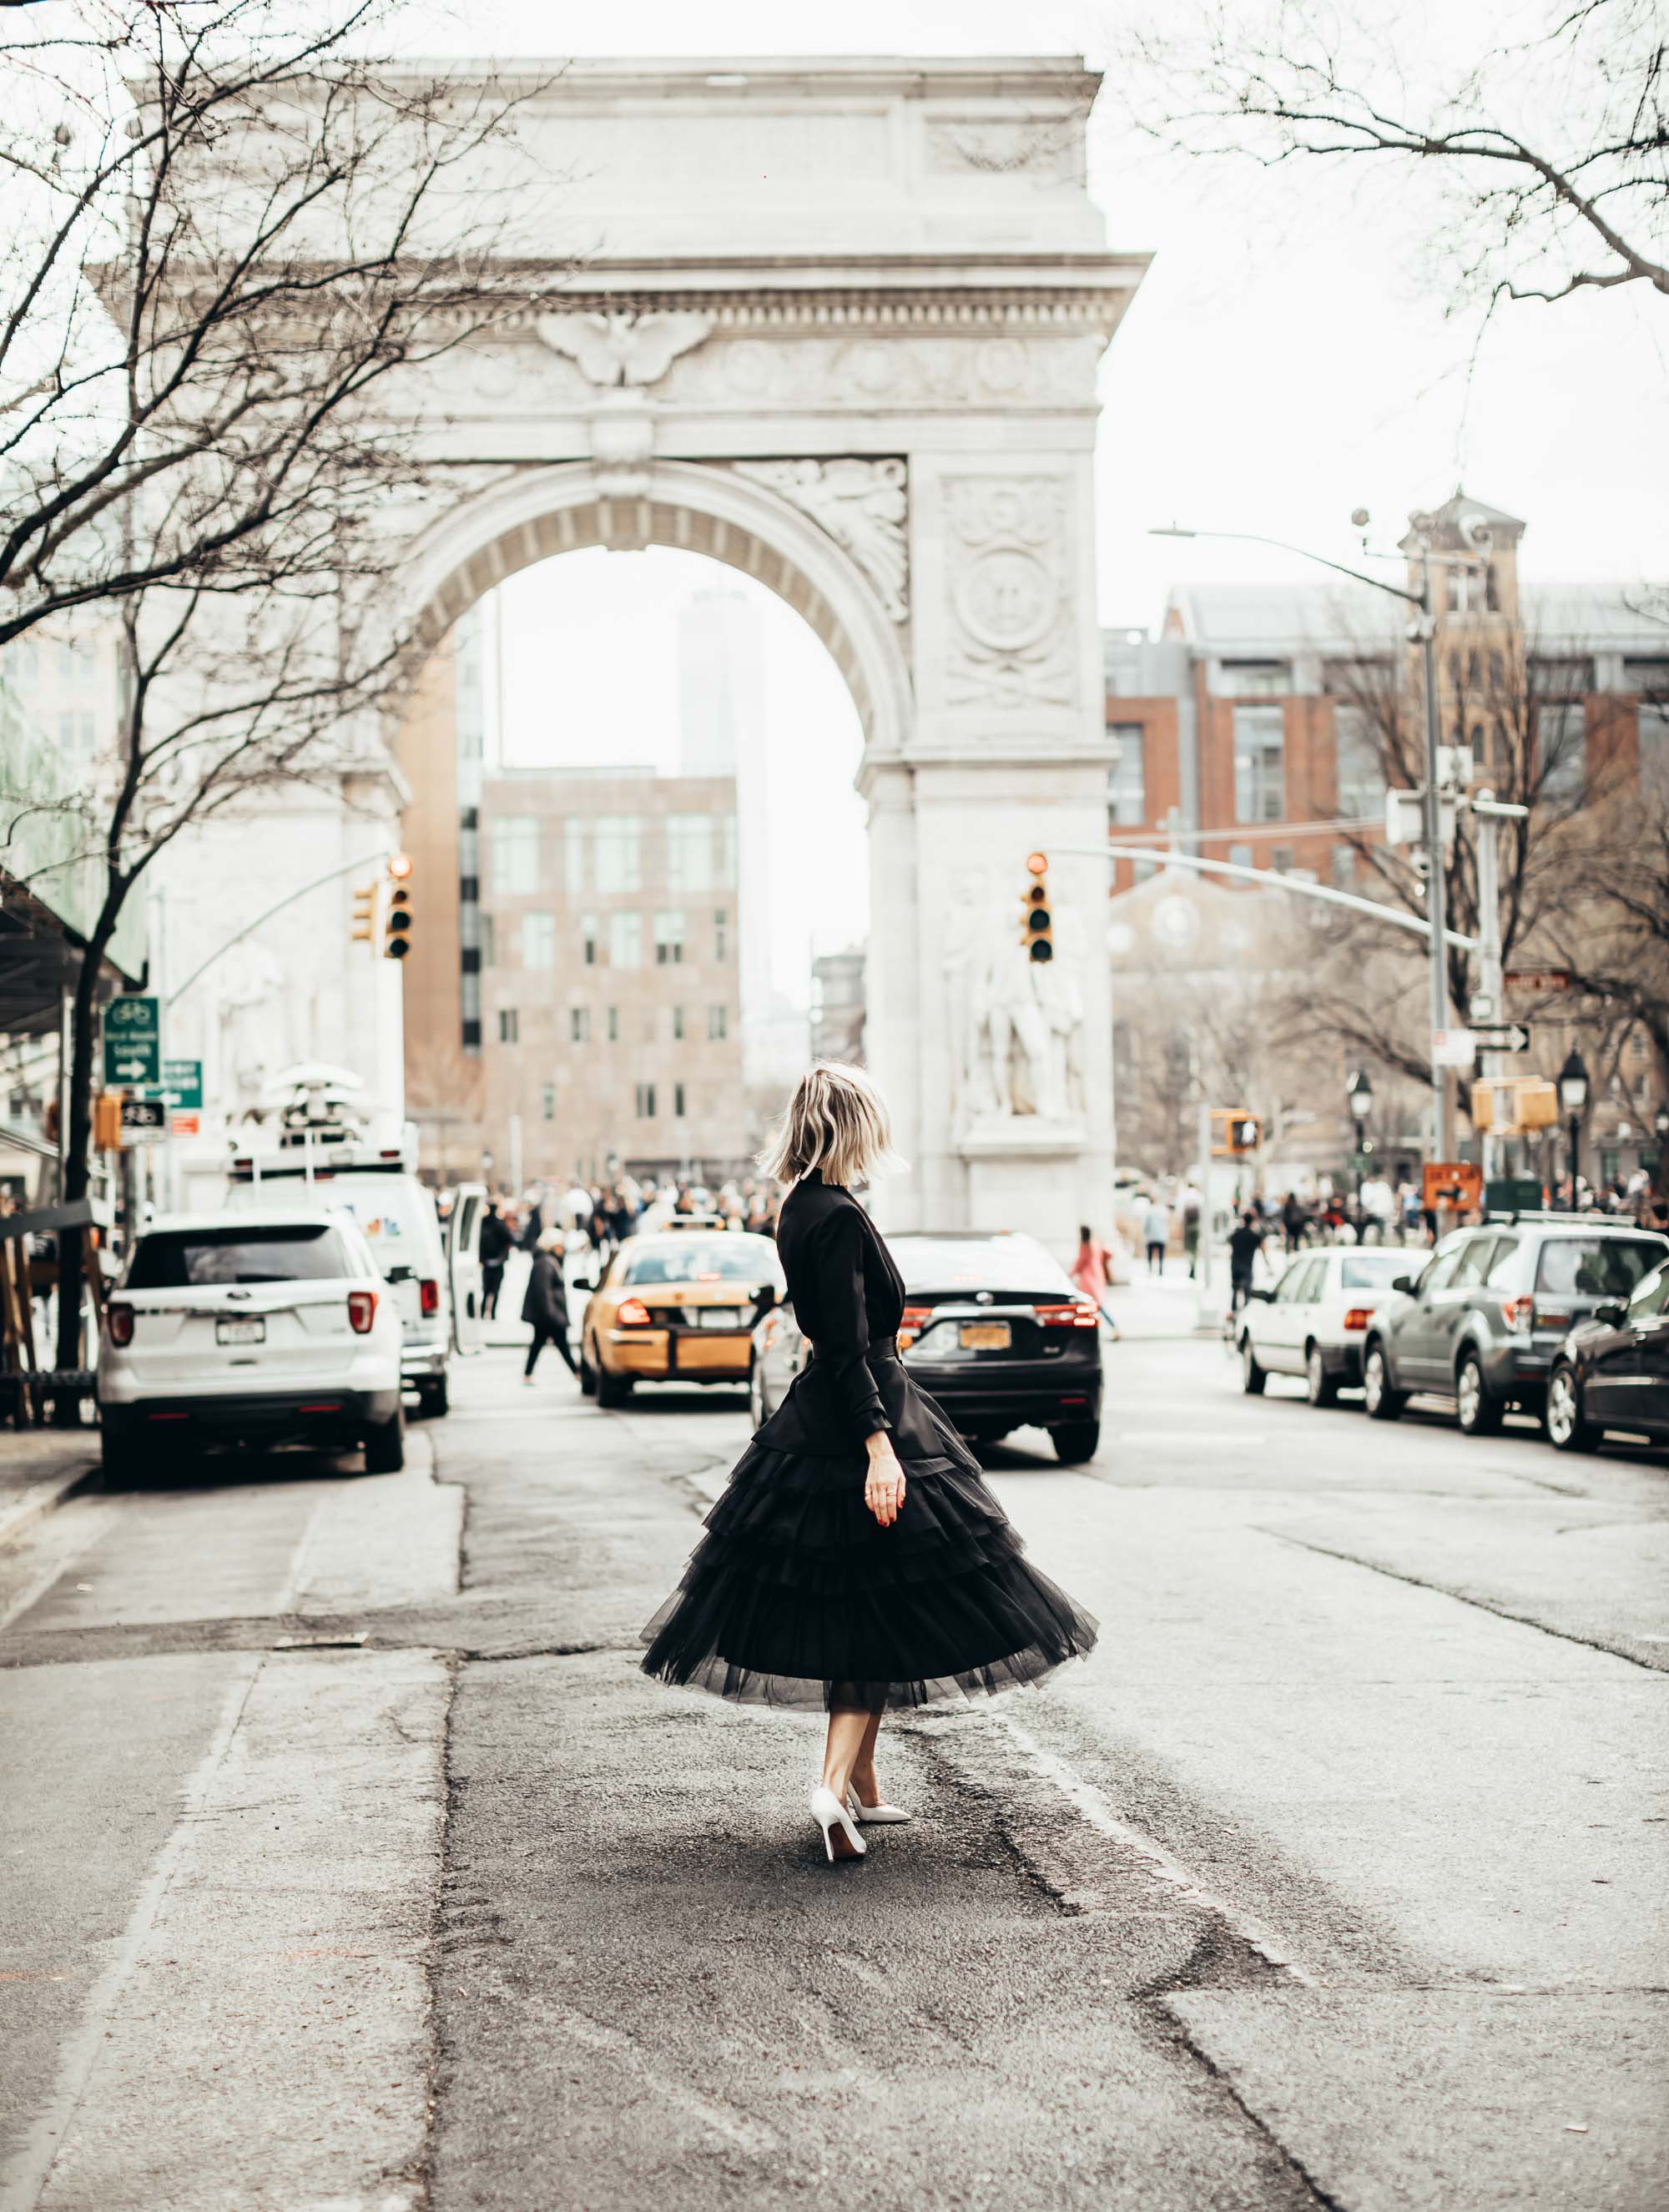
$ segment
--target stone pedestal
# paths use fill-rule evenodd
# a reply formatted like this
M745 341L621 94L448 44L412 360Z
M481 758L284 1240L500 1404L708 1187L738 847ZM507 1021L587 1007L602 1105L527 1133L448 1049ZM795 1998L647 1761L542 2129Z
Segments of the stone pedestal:
M986 1115L967 1126L956 1146L965 1172L965 1225L973 1229L1019 1230L1036 1237L1060 1257L1075 1249L1082 1208L1083 1158L1088 1146L1085 1127L1077 1118L1057 1120L1032 1115Z

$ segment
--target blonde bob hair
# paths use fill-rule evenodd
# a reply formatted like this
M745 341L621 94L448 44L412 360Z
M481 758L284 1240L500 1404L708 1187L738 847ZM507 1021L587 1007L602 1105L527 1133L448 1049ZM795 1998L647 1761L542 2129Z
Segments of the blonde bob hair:
M826 1183L849 1188L904 1164L892 1151L889 1111L879 1091L865 1070L841 1062L818 1062L800 1079L772 1139L756 1158L762 1171L787 1184L817 1169Z

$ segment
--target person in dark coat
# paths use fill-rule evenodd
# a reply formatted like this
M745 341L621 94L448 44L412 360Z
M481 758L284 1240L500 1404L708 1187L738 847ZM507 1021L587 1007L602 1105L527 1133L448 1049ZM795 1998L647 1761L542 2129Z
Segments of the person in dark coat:
M515 1241L496 1201L489 1201L480 1231L479 1248L483 1277L483 1318L495 1318L508 1255Z
M563 1243L561 1231L553 1230L543 1234L534 1255L521 1316L533 1329L524 1370L524 1382L532 1384L534 1368L546 1343L551 1344L577 1379L577 1368L569 1344L569 1323L564 1279L560 1258Z

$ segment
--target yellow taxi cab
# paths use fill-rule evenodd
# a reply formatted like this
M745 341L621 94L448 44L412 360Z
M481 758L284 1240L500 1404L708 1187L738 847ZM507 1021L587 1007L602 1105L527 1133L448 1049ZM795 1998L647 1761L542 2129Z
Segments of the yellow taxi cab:
M641 1235L626 1239L586 1305L581 1329L581 1388L606 1407L623 1405L639 1380L734 1385L748 1382L758 1292L768 1284L780 1294L785 1284L773 1240L765 1236L700 1227Z

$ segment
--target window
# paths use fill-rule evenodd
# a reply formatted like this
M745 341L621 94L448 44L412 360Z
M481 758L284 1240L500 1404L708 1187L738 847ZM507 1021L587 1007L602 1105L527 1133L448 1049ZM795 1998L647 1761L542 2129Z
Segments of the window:
M1503 1291L1514 1287L1518 1274L1521 1246L1513 1237L1502 1237L1497 1240L1485 1279L1485 1287Z
M1501 1239L1494 1236L1484 1236L1475 1239L1465 1248L1459 1265L1452 1279L1457 1287L1484 1283L1487 1278Z
M549 969L554 967L556 959L556 916L551 912L530 912L523 915L521 927L522 966L527 969Z
M1136 860L1132 866L1133 879L1135 884L1139 885L1153 879L1158 872L1158 863L1155 860L1143 858Z
M581 915L579 924L584 965L594 965L597 963L599 945L599 923L597 915L587 913Z
M673 1085L673 1114L676 1118L682 1119L685 1115L685 1085L681 1081Z
M478 915L478 927L481 966L485 969L496 965L496 917L490 913L475 909Z
M355 1273L362 1261L335 1229L323 1224L254 1224L149 1233L139 1239L126 1286L136 1291L163 1291L191 1287L340 1279Z
M1338 815L1348 821L1383 816L1386 783L1383 756L1373 718L1363 707L1342 701L1334 708Z
M1284 714L1279 706L1236 706L1233 712L1234 778L1236 819L1242 822L1279 821L1285 810L1284 757Z
M519 1013L515 1008L500 1008L497 1018L499 1042L503 1044L515 1044L519 1042Z
M707 813L674 813L667 817L667 885L673 891L706 891L716 887L716 830L720 817Z
M600 892L634 891L641 888L641 818L636 816L600 816L596 819L594 842L595 889Z
M1228 849L1228 860L1231 866L1250 868L1252 865L1252 848L1248 844L1232 844Z
M1330 854L1330 868L1331 882L1336 889L1352 890L1356 880L1356 855L1353 848L1347 845L1339 844L1332 847Z
M722 1041L728 1036L728 1006L722 1005L709 1006L708 1035L710 1041Z
M1622 665L1622 692L1660 700L1669 699L1669 656L1643 658L1625 656Z
M731 813L719 817L720 839L720 866L718 882L721 888L735 888L737 882L737 821L734 814Z
M1284 660L1252 659L1225 659L1219 664L1221 693L1226 696L1242 698L1282 697L1291 691L1291 665Z
M1417 1293L1423 1297L1447 1287L1453 1279L1465 1254L1465 1244L1455 1244L1439 1249L1419 1278L1416 1286Z
M60 749L66 763L71 765L90 763L96 747L95 718L91 713L67 712L59 715Z
M490 837L493 888L499 892L515 895L534 891L539 886L539 824L536 817L507 817L490 823Z
M1580 806L1586 790L1586 731L1584 702L1579 699L1541 703L1535 711L1540 775L1538 797L1550 803Z
M619 1015L618 1007L612 1006L606 1010L606 1033L607 1041L618 1043L619 1036Z
M1596 690L1593 659L1584 656L1534 655L1529 659L1528 671L1535 694L1544 699L1580 699Z
M541 1096L542 1119L547 1122L554 1121L556 1115L556 1091L554 1084L547 1083L542 1086Z
M728 959L728 909L716 909L714 915L715 945L714 957L716 962L722 963Z
M574 1006L570 1008L569 1041L575 1043L588 1043L591 1033L590 1008L581 1006Z
M1118 757L1108 771L1108 810L1111 828L1140 826L1147 820L1144 756L1144 727L1139 723L1109 724L1108 733L1118 748Z
M1660 1244L1619 1237L1552 1237L1542 1247L1536 1291L1558 1296L1582 1296L1598 1298L1628 1298L1637 1283L1662 1259Z
M1641 1280L1629 1303L1629 1316L1635 1321L1658 1316L1669 1310L1669 1265L1659 1268Z
M685 917L681 910L673 911L657 911L654 916L655 957L656 965L680 964L683 959Z
M641 1119L655 1118L655 1085L652 1083L638 1083L636 1087L636 1103L637 1117Z
M675 1005L670 1009L671 1021L671 1035L673 1041L682 1041L685 1036L684 1007L680 1005Z
M1272 848L1270 866L1275 873L1291 873L1294 866L1294 848L1289 845L1279 844Z
M609 915L609 951L611 964L618 969L637 969L643 964L643 916L637 910L621 910Z

